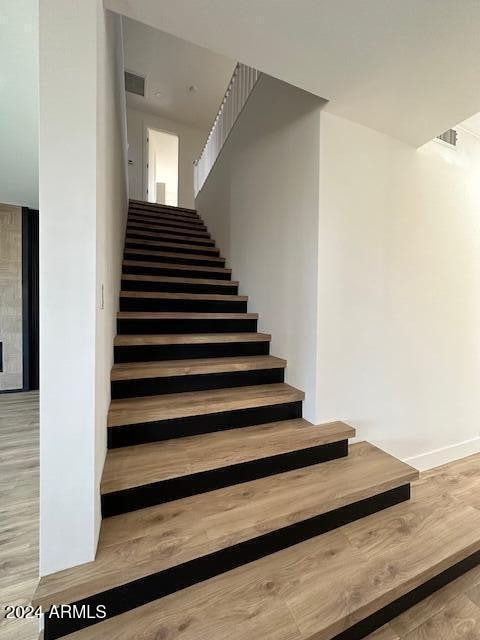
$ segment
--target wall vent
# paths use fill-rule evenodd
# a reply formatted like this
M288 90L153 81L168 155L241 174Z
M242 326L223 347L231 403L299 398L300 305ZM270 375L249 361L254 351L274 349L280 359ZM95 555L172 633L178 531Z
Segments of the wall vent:
M457 131L453 129L449 129L449 130L445 132L438 136L436 137L439 139L448 144L452 146L456 146L458 137Z
M126 91L145 97L145 77L135 74L131 72L125 71L125 87Z

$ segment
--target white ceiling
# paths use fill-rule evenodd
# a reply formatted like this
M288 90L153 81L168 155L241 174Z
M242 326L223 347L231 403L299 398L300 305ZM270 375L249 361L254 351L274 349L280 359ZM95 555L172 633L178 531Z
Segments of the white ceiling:
M212 0L104 0L107 7L250 65L329 100L328 110L386 133L417 146L480 110L480 1L474 0Z
M181 122L198 128L209 129L215 117L233 71L235 64L232 60L131 19L124 19L125 69L146 76L145 98L127 92L127 104L132 107ZM196 87L196 91L188 91L191 86Z

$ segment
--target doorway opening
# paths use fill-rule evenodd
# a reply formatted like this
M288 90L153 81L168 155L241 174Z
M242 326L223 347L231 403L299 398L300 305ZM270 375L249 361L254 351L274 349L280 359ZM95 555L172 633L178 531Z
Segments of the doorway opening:
M147 201L149 202L173 206L178 206L178 173L179 151L179 140L178 136L173 134L151 128L147 128Z

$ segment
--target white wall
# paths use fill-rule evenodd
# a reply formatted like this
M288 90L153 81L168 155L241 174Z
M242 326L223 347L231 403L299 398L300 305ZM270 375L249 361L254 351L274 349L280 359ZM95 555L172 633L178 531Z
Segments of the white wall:
M318 386L319 420L344 419L357 427L360 438L367 439L422 468L480 450L480 177L480 139L460 130L458 150L452 150L433 140L418 151L382 134L327 113L321 113L319 261Z
M119 160L122 132L113 110L114 72L111 50L114 26L109 17L104 25L100 0L86 0L73 6L68 0L42 0L40 11L40 210L40 390L40 571L42 575L94 559L99 525L99 477L105 446L105 414L108 403L108 371L111 360L111 337L114 331L114 302L118 285L119 248L125 207L125 163ZM105 310L98 310L98 294L103 280L105 287Z
M240 280L240 293L249 295L249 310L260 313L259 330L272 333L271 354L288 359L286 381L307 393L304 410L307 419L315 419L317 249L320 99L264 75L259 81L197 198L196 205L232 269L234 279Z
M116 334L116 316L119 306L119 296L128 202L127 188L128 184L127 166L126 111L124 79L122 18L116 14L103 10L103 2L98 2L97 43L98 58L97 66L97 181L96 296L96 340L95 344L96 364L95 378L96 382L95 489L96 535L98 535L101 520L100 485L106 451L106 425L110 399L110 382L113 359L113 341Z
M2 0L0 10L0 202L38 208L38 0Z
M129 192L132 199L146 200L145 188L147 183L146 156L146 128L150 127L178 135L179 139L179 196L178 205L189 208L194 208L193 175L193 162L199 157L207 136L207 131L196 129L184 124L144 112L128 108L127 113L129 160L133 162L129 167Z

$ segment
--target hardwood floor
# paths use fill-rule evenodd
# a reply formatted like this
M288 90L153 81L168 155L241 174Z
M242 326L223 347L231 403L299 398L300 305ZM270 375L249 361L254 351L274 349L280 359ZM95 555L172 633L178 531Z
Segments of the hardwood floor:
M39 454L38 445L38 392L0 394L0 640L33 640L38 638L38 623L36 619L24 620L8 620L4 618L6 605L25 605L29 604L38 582L38 510L39 490L38 467Z
M480 636L480 565L400 615L375 633L368 636L368 640L478 640ZM419 494L430 500L441 498L449 501L459 518L462 507L480 510L480 453L421 474L420 480L413 484L413 495Z

